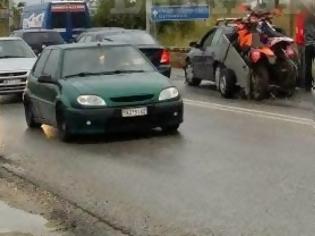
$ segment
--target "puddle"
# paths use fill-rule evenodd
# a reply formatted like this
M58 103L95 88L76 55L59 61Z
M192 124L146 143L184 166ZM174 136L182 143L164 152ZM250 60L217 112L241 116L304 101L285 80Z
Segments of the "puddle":
M49 236L62 236L54 232L46 226L48 222L47 220L40 216L31 214L18 209L13 208L1 201L0 202L0 236L44 236L42 235Z

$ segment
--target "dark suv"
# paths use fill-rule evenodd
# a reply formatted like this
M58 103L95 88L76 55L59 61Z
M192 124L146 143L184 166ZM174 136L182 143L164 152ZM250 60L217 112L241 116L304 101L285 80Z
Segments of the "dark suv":
M147 57L158 70L162 74L170 78L171 71L170 60L170 54L168 50L164 47L159 44L151 35L144 31L140 30L130 30L119 28L106 28L104 29L82 33L79 37L78 40L79 43L104 42L117 42L130 44L138 48L141 52L147 56Z
M14 31L11 35L11 36L18 37L22 38L32 49L37 55L40 54L45 47L52 45L64 44L65 42L59 33L59 32L52 30L32 29L28 29L30 30L22 30Z

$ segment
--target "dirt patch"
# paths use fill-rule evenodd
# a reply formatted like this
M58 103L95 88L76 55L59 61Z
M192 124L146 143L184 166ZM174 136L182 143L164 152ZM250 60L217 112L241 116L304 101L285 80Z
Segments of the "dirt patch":
M48 220L48 227L53 229L56 232L64 236L71 236L75 235L80 236L92 235L103 236L111 235L116 236L124 235L124 234L114 229L103 222L101 222L96 218L90 215L86 212L80 209L50 192L41 189L29 182L15 175L7 170L8 169L2 167L1 163L6 163L5 159L0 157L0 200L17 209L21 209L32 214L39 215ZM29 234L16 234L18 233L2 234L0 231L0 236L27 235Z

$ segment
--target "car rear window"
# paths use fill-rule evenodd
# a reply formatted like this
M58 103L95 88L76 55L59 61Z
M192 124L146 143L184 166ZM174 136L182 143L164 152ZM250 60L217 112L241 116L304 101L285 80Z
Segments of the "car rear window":
M28 33L24 33L23 38L29 45L40 45L44 44L49 45L63 44L64 42L63 38L62 38L58 32L26 32Z

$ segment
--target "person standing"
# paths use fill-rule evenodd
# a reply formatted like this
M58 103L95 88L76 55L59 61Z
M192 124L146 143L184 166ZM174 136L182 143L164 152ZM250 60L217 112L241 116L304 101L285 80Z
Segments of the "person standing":
M307 13L305 17L304 28L305 51L304 56L305 60L304 61L304 71L304 86L306 90L307 91L311 91L313 82L312 71L312 67L313 61L315 57L315 16L313 12L314 12L315 8L314 9L315 1L313 0L312 1L312 2L308 4L308 7L306 7L307 11Z

